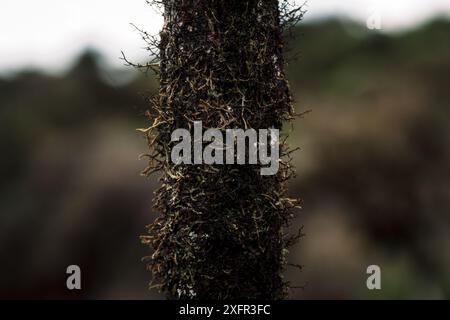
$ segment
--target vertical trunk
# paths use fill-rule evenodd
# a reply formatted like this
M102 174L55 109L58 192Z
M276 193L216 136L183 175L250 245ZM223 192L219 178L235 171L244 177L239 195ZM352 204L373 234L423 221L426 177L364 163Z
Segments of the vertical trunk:
M275 299L282 298L287 291L282 277L286 254L283 228L289 220L295 202L285 197L285 182L291 174L289 163L282 160L279 172L272 176L261 176L259 165L175 165L170 161L171 133L178 128L192 129L194 121L203 121L203 128L281 129L282 122L292 117L291 98L283 70L282 39L278 0L235 0L164 0L165 24L161 33L160 54L160 92L154 104L156 118L149 136L154 137L152 160L148 172L155 168L163 171L162 186L156 193L155 206L160 216L149 228L149 234L143 241L155 250L149 261L156 285L170 297L189 299L236 299L240 298Z

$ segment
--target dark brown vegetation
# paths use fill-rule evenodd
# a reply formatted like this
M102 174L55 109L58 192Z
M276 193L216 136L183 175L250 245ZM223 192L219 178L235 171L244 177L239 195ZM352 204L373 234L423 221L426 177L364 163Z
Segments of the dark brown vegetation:
M160 92L152 101L152 108L149 113L153 125L145 131L151 149L149 166L144 173L148 175L156 171L162 171L161 186L156 193L155 210L161 214L149 228L149 235L142 237L144 243L150 246L154 252L147 260L154 277L154 285L171 297L186 299L224 299L249 298L272 299L284 297L288 288L282 276L286 260L287 247L298 237L289 237L284 230L293 216L293 209L298 206L298 201L286 197L286 182L293 174L288 158L289 151L285 143L280 146L283 157L278 174L271 176L260 176L260 165L174 165L170 159L170 152L175 143L171 141L171 133L178 128L192 130L194 121L202 121L205 128L231 129L235 128L252 129L282 128L283 122L292 119L294 114L291 96L284 72L283 43L283 23L290 25L301 17L301 10L287 11L287 5L276 0L264 1L198 1L194 0L176 1L162 1L165 20L159 45Z

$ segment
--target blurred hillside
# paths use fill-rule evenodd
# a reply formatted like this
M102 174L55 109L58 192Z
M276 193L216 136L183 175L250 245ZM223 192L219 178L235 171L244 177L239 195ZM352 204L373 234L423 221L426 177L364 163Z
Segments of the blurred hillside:
M295 40L290 43L288 74L296 99L297 111L313 111L295 122L290 137L291 144L303 148L293 157L299 175L290 187L291 193L304 199L304 208L296 222L305 225L306 236L291 252L291 261L305 265L303 272L289 268L286 276L296 286L306 285L305 290L293 290L292 298L450 298L450 41L450 21L437 20L407 33L388 35L371 31L350 22L328 20L313 25L303 24L295 33ZM121 75L102 66L100 56L88 50L66 75L56 77L29 71L0 80L0 260L0 298L157 298L157 292L147 291L148 274L139 259L148 253L137 238L155 217L150 209L152 193L157 183L157 177L147 180L138 175L145 163L137 161L138 155L146 152L146 142L134 129L148 125L143 115L147 107L144 97L157 89L156 79L129 71ZM80 294L65 290L65 268L71 264L79 264L83 271L83 289ZM371 292L365 288L366 269L369 264L381 265L383 291ZM118 76L129 81L114 81Z

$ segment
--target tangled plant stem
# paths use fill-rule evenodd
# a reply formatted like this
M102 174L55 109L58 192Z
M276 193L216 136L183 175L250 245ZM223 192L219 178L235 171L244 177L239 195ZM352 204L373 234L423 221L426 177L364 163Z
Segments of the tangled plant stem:
M165 22L158 43L144 33L149 45L158 47L158 60L137 67L151 69L157 66L160 80L159 94L153 98L149 116L153 124L143 131L150 145L149 162L145 175L158 171L162 173L160 188L156 192L154 208L160 215L149 227L149 234L142 237L143 243L151 247L153 254L146 259L153 276L153 284L171 298L192 299L276 299L285 297L288 287L282 276L286 261L287 248L300 235L288 236L283 231L293 217L293 209L299 206L299 201L286 197L286 183L294 174L290 166L289 151L284 139L280 145L282 157L278 173L273 176L260 176L260 165L174 165L170 160L172 131L181 128L192 130L194 121L201 121L206 128L231 129L235 128L252 129L282 128L283 122L291 120L294 114L290 92L284 73L283 42L283 30L299 20L303 12L297 9L289 10L286 1L268 0L263 1L221 0L167 0L158 2L163 7Z

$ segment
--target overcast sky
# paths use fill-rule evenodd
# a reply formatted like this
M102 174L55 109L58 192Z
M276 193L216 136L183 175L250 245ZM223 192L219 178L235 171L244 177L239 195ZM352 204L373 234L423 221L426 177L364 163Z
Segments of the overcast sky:
M131 59L138 60L144 57L143 45L137 33L132 30L131 22L153 33L157 33L163 23L160 15L147 5L145 0L0 0L0 73L18 70L25 67L32 67L54 71L64 70L76 56L88 46L98 49L112 66L119 67L123 63L118 59L123 49ZM450 0L309 0L307 4L308 12L304 20L308 21L332 15L348 16L365 24L369 16L377 10L380 14L382 30L389 32L415 26L436 15L450 16Z

